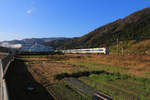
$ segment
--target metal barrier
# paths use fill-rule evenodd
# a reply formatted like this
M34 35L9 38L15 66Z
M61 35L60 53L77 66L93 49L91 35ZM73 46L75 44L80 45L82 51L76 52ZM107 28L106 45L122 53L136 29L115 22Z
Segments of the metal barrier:
M13 59L14 58L13 55L10 55L2 59L0 59L0 100L9 100L8 92L7 87L7 85L5 79L5 75L7 71L9 65Z

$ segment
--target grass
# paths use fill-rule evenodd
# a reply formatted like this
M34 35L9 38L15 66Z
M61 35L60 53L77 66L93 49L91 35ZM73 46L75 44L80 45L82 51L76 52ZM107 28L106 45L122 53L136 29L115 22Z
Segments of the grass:
M53 94L58 96L64 99L61 100L70 100L66 98L70 98L72 97L76 99L77 100L88 100L78 92L71 87L60 80L66 77L75 77L79 79L89 86L93 87L102 92L108 95L113 97L116 100L146 100L150 99L150 80L147 78L150 78L150 56L146 55L126 55L122 56L112 55L92 55L88 54L84 55L80 54L68 54L66 55L53 55L45 56L20 57L20 59L22 59L26 60L26 65L30 67L36 72L37 71L43 74L43 77L45 77L54 85L52 85L50 90L55 93ZM64 98L63 95L67 95ZM69 95L66 93L69 92Z
M93 100L89 98L88 97L82 94L77 91L76 91L70 86L69 85L62 81L60 81L60 82L52 84L49 88L48 90L54 95L52 96L55 96L57 100Z
M72 62L72 64L79 66L83 68L87 68L89 70L103 70L111 72L125 72L129 69L125 67L123 68L119 67L107 64L99 64L89 63L85 61L78 61L76 62Z
M134 40L130 40L128 41L123 41L119 42L118 46L119 44L119 49L118 47L119 51L120 55L122 50L121 51L122 47L124 50L130 48L131 46L136 44L136 41ZM117 45L113 45L109 47L110 52L113 53L117 53ZM125 53L128 54L126 53L130 53L126 51Z
M81 56L81 59L73 58L71 58L65 61L64 63L67 63L75 65L80 66L80 68L84 68L90 70L104 70L110 72L118 72L123 74L127 74L132 76L133 75L141 77L150 78L150 60L150 56L148 55L123 55L125 56L117 55L84 55L80 54L76 55L71 54L69 55L68 53L68 56Z
M126 75L122 75L118 73L112 73L108 74L105 73L101 74L92 74L87 77L80 77L79 79L88 85L97 89L111 96L115 99L120 100L138 100L136 99L143 100L149 100L150 98L149 91L150 93L150 80L145 78L141 78L133 77Z
M111 96L112 97L117 100L149 100L150 98L150 94L149 96L150 90L150 80L146 78L141 77L131 76L124 74L123 75L119 73L110 73L103 71L80 71L76 72L72 72L71 74L64 73L58 74L56 76L57 79L62 79L66 77L74 77L78 78L86 84L106 94Z

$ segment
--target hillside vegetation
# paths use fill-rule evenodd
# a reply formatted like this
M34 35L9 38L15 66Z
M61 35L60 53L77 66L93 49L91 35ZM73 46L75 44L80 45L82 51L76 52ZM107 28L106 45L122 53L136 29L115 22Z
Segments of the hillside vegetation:
M105 25L101 27L96 29L93 31L81 37L77 38L70 39L65 41L60 41L54 42L54 41L46 43L47 45L51 45L53 43L55 43L55 45L53 45L55 48L63 49L80 48L99 47L101 47L106 46L113 50L114 49L116 49L117 40L118 38L119 44L124 45L124 48L126 52L128 48L130 51L132 47L133 48L140 48L141 44L142 46L144 42L143 41L147 42L149 41L150 37L150 8L145 8L145 9L138 11L122 19L119 19L111 23ZM146 52L145 50L149 50L149 46L148 48L145 44L144 49L145 47L144 51L141 52ZM148 41L146 41L147 39ZM150 43L146 43L148 44Z

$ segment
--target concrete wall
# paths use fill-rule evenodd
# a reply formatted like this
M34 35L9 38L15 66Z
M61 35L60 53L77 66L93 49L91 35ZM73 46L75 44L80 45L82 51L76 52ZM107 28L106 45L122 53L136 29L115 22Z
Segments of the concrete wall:
M10 55L2 59L0 59L0 100L9 100L8 90L7 89L7 85L5 79L5 75L9 66L9 65L13 59L14 58L13 55Z

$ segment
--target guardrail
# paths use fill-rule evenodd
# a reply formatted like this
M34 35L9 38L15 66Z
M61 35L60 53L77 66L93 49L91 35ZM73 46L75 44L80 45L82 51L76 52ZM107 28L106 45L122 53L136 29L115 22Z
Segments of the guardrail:
M12 55L10 55L2 59L0 59L0 100L9 100L8 90L7 89L7 85L5 80L5 76L9 65L14 58L14 56Z

